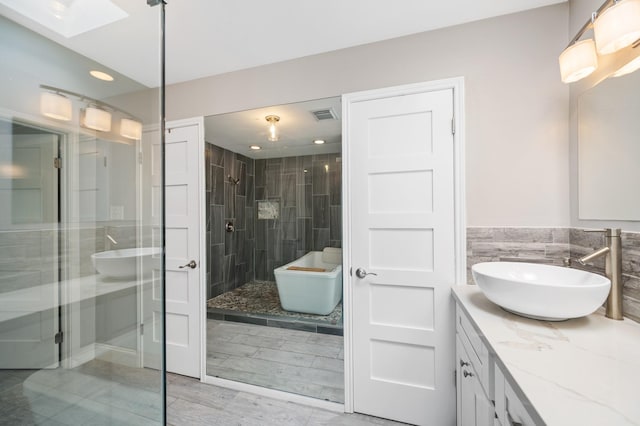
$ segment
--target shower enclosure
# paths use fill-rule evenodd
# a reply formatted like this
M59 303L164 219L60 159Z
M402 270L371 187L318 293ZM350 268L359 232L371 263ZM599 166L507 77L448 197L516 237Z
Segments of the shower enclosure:
M163 291L162 153L153 146L161 147L162 64L161 47L163 5L150 6L143 0L127 2L91 1L91 8L83 7L83 0L60 0L41 2L0 0L0 222L0 424L161 424L165 421ZM108 34L128 32L145 33L144 43L120 44ZM121 61L112 59L126 54L141 57L134 72L120 68ZM137 92L155 93L151 103L134 102Z

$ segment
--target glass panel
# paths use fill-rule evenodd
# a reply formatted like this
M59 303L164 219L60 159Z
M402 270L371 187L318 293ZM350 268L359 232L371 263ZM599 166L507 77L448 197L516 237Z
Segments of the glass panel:
M163 353L164 326L162 313L163 297L161 157L152 159L152 147L161 144L161 44L162 6L149 7L144 0L121 2L92 0L90 8L82 7L80 0L37 2L0 0L0 217L0 415L2 424L163 424L165 416ZM130 58L139 58L132 67Z

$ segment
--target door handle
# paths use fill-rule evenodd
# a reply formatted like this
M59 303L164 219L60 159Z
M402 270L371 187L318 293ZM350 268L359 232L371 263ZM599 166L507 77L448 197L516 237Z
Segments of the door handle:
M179 269L182 269L188 267L192 269L195 269L197 266L197 264L195 260L191 260L190 262L184 265L180 266L179 265Z
M377 276L377 274L375 273L370 273L366 272L366 270L362 268L357 268L359 269L356 269L355 273L358 278L362 279L369 275Z

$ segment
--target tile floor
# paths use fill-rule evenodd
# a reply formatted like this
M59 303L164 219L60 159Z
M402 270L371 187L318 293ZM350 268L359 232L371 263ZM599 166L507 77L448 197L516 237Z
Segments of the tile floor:
M338 336L241 323L207 320L207 375L214 376L340 403L344 402L344 363L343 338Z
M161 404L159 394L159 374L155 370L130 368L101 361L93 361L72 370L0 370L0 425L48 425L52 426L89 425L156 425L161 423ZM341 425L365 426L370 425L400 425L400 423L359 414L342 414L200 383L198 380L172 374L167 374L167 410L168 424L174 426L222 425L229 426L290 426Z

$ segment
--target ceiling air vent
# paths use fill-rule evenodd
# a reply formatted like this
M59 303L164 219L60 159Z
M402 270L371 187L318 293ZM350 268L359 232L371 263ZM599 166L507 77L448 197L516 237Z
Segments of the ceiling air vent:
M312 111L311 112L318 121L329 120L336 120L337 116L333 109L329 108L330 109L324 109Z

